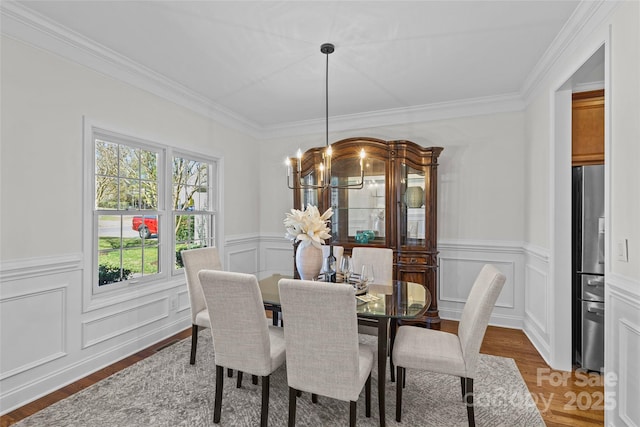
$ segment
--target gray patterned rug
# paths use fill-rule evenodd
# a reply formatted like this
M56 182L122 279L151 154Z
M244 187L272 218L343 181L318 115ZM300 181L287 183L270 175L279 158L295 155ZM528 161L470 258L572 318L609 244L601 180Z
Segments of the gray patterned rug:
M148 358L19 422L15 426L61 427L146 426L212 426L215 380L213 348L209 331L204 329L199 336L197 359L194 366L189 364L190 338L176 343ZM513 360L489 355L481 355L478 377L474 381L477 426L541 426L545 425ZM466 408L461 400L459 378L436 374L413 371L407 371L407 384L403 394L403 420L401 424L395 422L395 383L389 382L387 368L386 420L388 426L467 426ZM250 376L245 375L242 389L235 389L235 378L225 378L221 426L259 426L261 394L260 385L252 385ZM312 404L310 396L304 393L297 401L297 426L343 426L348 424L349 403L320 397L318 404ZM269 414L269 426L287 426L288 390L286 382L286 368L282 367L272 375ZM358 426L379 426L376 373L372 377L372 418L365 418L363 391L358 403ZM376 338L362 335L361 341L374 343Z

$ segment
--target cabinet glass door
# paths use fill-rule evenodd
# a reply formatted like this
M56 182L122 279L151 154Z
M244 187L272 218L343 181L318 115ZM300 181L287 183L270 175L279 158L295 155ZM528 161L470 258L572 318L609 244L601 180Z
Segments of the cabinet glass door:
M332 240L335 244L348 242L358 244L386 244L386 162L381 159L368 159L364 160L364 184L362 189L331 189L330 203L334 211L332 222ZM332 185L339 185L356 184L360 182L360 158L342 158L332 162Z
M315 206L319 206L319 189L312 189L302 188L298 190L300 193L300 198L301 204L300 209L303 210L310 204ZM316 173L313 171L308 174L303 176L302 181L303 185L317 185Z
M423 170L414 168L409 165L403 163L401 166L401 175L400 180L401 188L399 225L400 227L400 244L403 246L424 246L426 237L425 224L426 220L425 207L425 174Z

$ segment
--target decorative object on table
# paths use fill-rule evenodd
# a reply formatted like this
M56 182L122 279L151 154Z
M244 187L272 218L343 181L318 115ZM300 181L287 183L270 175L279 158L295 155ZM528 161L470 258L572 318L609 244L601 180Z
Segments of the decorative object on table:
M321 270L323 258L321 246L324 244L325 240L330 238L328 220L333 214L332 208L330 206L321 216L317 207L309 204L304 211L293 209L286 216L283 222L286 229L286 237L294 241L299 242L296 252L296 265L298 272L303 280L312 280L316 278Z
M329 282L336 283L336 258L333 253L333 246L329 244L329 252L328 256L324 260L322 272L324 273L324 281Z
M353 266L351 258L349 255L344 255L342 258L340 268L340 273L342 274L343 280L345 283L349 283L349 281L350 277L353 272Z
M408 187L405 194L406 198L406 203L408 207L413 208L420 208L423 204L424 196L424 192L422 188L418 186L411 186L413 187Z
M375 279L373 265L369 264L364 264L362 267L362 272L360 277L361 281L362 285L368 287L368 285L373 283Z

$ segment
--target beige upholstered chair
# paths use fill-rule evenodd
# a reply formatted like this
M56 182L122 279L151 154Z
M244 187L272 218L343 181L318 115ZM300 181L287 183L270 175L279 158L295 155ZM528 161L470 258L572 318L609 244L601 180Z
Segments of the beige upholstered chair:
M352 250L353 272L359 275L364 264L372 264L374 271L374 284L391 285L393 278L393 250L389 248L361 247L354 247Z
M289 426L295 426L297 392L310 392L315 403L318 395L350 402L350 425L355 427L356 415L356 403L364 385L365 387L366 417L370 416L371 373L374 359L374 352L372 348L358 342L355 292L352 286L345 284L327 283L287 279L280 279L279 290L283 313L287 320L284 330L287 352L287 377L289 388Z
M214 345L216 373L216 386L214 408L214 423L219 423L221 416L223 381L224 377L223 368L238 370L238 387L240 387L242 371L262 378L262 397L261 426L267 426L269 401L269 375L285 362L285 343L282 328L268 325L258 281L254 275L241 273L207 270L202 270L199 274L211 322L211 329Z
M207 311L203 293L198 276L198 272L203 269L212 270L223 270L216 247L206 247L197 249L183 250L181 253L191 307L192 327L192 340L190 360L190 364L195 364L198 333L199 327L210 327L209 315Z
M468 422L471 427L475 425L473 405L473 379L476 373L476 367L480 349L492 310L506 280L505 276L492 265L488 264L482 268L473 285L462 313L457 335L441 331L411 326L401 326L398 331L393 351L393 359L397 369L396 421L401 422L402 391L405 378L405 369L418 369L458 376L461 378L462 394L467 406Z

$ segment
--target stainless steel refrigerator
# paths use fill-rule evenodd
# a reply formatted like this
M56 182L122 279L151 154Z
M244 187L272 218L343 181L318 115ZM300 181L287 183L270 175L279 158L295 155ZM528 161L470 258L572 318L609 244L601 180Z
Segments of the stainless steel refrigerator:
M604 165L573 167L573 201L572 205L573 223L573 269L574 273L573 284L574 298L573 311L574 315L573 338L576 362L582 367L589 370L600 371L604 364L604 216Z

